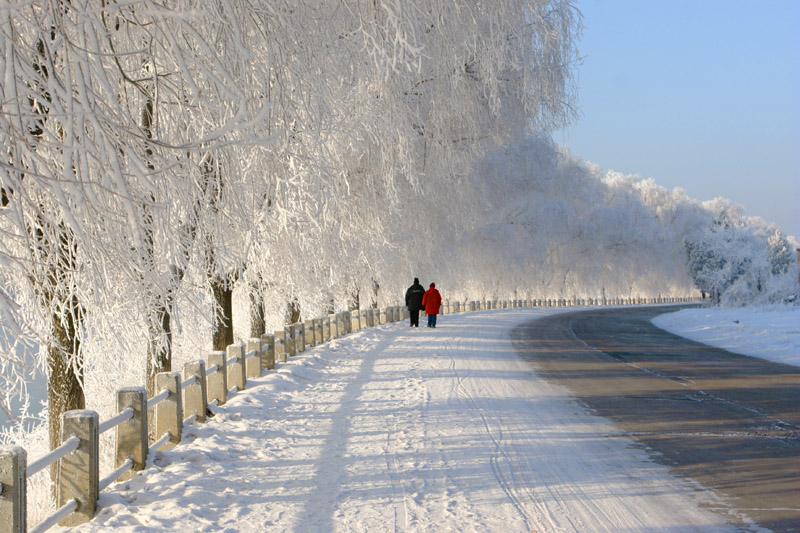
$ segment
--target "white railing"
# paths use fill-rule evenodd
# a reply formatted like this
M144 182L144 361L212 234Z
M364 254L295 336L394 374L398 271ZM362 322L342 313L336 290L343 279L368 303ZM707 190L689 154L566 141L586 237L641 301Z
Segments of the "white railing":
M26 474L29 477L37 473L61 459L78 448L81 440L76 437L72 437L68 439L61 445L39 459L33 462L27 467Z
M277 353L284 362L287 356L358 330L409 318L409 311L404 305L381 309L370 309L353 312L347 311L289 326L283 330L248 341L246 353L244 344L229 346L227 352L214 352L207 357L208 369L204 360L186 363L183 380L178 372L162 372L155 377L159 393L147 400L143 387L131 387L118 390L118 413L101 424L95 411L82 410L65 412L62 422L65 438L60 446L29 464L24 449L12 446L0 448L0 471L7 472L11 481L0 484L0 531L12 533L42 532L55 525L72 526L90 520L94 515L98 493L122 477L144 468L148 454L180 443L183 426L205 421L207 408L224 404L230 396L245 387L247 380L275 367ZM441 314L507 308L588 305L624 305L699 301L697 298L597 298L485 300L444 301L441 308ZM29 530L26 529L27 479L59 461L71 466L58 472L73 472L82 479L56 479L59 509ZM116 468L100 480L95 464L99 464L99 435L116 428ZM151 429L161 437L149 444L148 435ZM151 409L155 414L152 428L146 415Z

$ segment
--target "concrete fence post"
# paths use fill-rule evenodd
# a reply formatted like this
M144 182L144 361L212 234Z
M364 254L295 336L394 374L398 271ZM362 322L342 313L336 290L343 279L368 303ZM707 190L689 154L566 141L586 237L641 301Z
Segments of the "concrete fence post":
M323 343L324 342L322 326L322 321L320 318L312 319L313 332L314 338L314 344L315 346Z
M335 315L336 323L336 327L338 336L341 337L345 335L346 333L344 314L343 312L340 312Z
M228 389L227 384L227 371L226 356L225 352L219 351L215 351L207 356L207 361L208 369L217 366L218 370L206 378L207 394L207 398L209 402L216 400L218 405L222 405L226 402Z
M294 324L290 324L284 328L285 338L285 352L288 357L294 357L297 355L296 346L297 342L296 333L296 328Z
M326 317L319 318L322 326L322 342L328 342L331 338L331 322L329 316L324 316Z
M2 446L0 450L0 530L11 533L27 533L26 513L27 507L26 489L27 485L26 469L27 465L27 454L23 447L17 446Z
M245 345L245 354L255 351L255 355L245 361L245 374L247 379L261 376L262 370L262 358L263 356L262 343L260 338L249 338Z
M262 367L262 372L274 368L275 360L275 350L274 335L270 334L265 334L261 336L262 350L262 357L261 361Z
M280 362L285 363L287 359L286 358L286 348L285 344L286 340L286 334L284 330L274 330L274 347L275 359L273 363L273 369L275 363Z
M99 491L99 415L93 410L71 410L62 415L61 443L76 436L80 442L77 449L60 460L57 469L57 508L61 507L74 498L77 502L77 509L59 522L62 527L75 526L89 521L94 517Z
M336 339L341 336L341 332L339 328L338 315L336 314L330 314L328 318L330 326L331 339Z
M184 381L195 376L195 383L189 386L184 390L183 405L186 418L195 415L198 422L205 422L207 409L207 391L205 377L205 363L201 360L186 362L184 368Z
M234 386L239 390L244 390L246 387L246 376L244 366L244 345L240 343L227 346L227 357L230 362L228 369L228 378L229 386Z
M179 372L163 372L156 374L156 390L159 392L166 388L169 392L168 397L155 406L155 439L158 440L165 434L169 434L169 449L180 443L183 425L183 413L181 393L181 380Z
M306 347L314 347L315 343L314 328L313 319L309 319L304 322L304 331Z
M295 324L296 339L295 342L295 349L296 353L300 353L305 351L306 342L305 333L305 325L302 321Z
M126 480L133 477L133 472L144 470L148 452L148 411L146 405L146 389L142 387L126 387L117 391L117 413L129 408L133 410L133 416L117 426L115 435L116 447L115 467L119 467L129 459L133 462L132 468L121 476L119 480Z

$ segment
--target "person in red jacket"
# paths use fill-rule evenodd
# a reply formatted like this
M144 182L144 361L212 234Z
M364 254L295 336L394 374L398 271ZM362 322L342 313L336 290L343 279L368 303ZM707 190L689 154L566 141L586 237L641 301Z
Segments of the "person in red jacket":
M441 304L441 295L435 287L435 283L431 283L429 290L424 293L422 301L422 305L428 318L428 327L436 328L436 320Z

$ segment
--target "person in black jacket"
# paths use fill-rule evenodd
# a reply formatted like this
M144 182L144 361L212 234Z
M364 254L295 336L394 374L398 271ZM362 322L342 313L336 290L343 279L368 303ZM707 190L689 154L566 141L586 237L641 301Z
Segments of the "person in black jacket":
M415 327L419 327L419 313L422 308L422 300L425 290L419 282L418 278L414 278L414 283L406 292L405 298L406 304L409 310L410 318L410 326Z

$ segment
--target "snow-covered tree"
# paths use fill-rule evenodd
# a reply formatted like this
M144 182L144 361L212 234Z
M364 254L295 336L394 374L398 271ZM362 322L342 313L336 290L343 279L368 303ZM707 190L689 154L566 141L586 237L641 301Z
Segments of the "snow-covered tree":
M743 217L740 208L720 198L706 204L710 210L715 213L715 217L702 234L693 238L687 238L685 244L688 260L688 267L697 287L713 296L716 301L729 305L744 305L750 303L764 303L780 301L797 292L793 282L786 282L794 277L792 270L793 263L788 242L774 226L766 224L762 219Z

